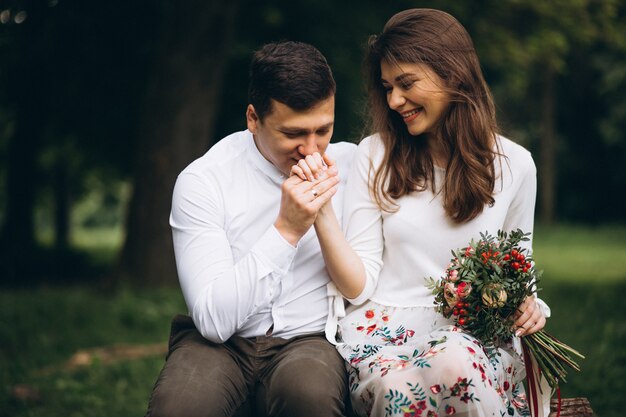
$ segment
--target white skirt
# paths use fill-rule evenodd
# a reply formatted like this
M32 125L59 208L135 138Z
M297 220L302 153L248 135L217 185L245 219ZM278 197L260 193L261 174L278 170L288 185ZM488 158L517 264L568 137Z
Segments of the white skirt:
M522 357L511 348L485 350L479 341L452 324L432 307L389 307L370 301L351 312L340 321L341 341L337 349L347 362L353 411L362 416L421 416L425 417L446 416L495 416L499 417L510 416L520 417L530 415L522 382L525 372Z

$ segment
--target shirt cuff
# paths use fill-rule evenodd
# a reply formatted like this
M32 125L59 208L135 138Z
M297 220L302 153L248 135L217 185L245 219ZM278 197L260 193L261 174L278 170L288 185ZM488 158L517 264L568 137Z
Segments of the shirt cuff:
M551 310L547 303L535 295L537 304L540 310L543 314L545 318L549 318L551 315Z
M356 306L361 305L371 297L374 291L375 287L374 280L366 278L365 286L360 294L356 297L352 299L346 298L347 301Z
M287 242L280 234L273 224L262 236L252 249L252 251L273 265L277 269L279 273L284 274L288 271L296 253L297 249Z

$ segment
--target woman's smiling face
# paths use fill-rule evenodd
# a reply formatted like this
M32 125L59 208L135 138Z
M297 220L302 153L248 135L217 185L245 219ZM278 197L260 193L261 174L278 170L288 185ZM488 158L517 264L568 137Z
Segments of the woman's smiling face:
M414 136L422 134L434 134L443 114L449 106L450 98L445 89L445 83L434 71L424 64L400 63L390 63L381 61L381 81L387 93L387 102L390 108L400 114L404 121L410 134Z

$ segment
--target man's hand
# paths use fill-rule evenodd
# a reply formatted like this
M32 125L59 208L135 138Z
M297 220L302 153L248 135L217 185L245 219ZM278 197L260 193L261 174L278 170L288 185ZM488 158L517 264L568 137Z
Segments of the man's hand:
M336 167L327 165L322 157L317 153L304 158L309 160L306 165L308 172L301 168L300 172L294 172L295 168L300 167L300 163L292 169L292 175L281 186L282 194L280 211L275 226L281 235L292 245L296 246L298 242L314 223L319 211L332 197L336 193L339 182Z
M317 152L307 156L299 161L298 164L293 166L291 170L291 175L296 175L303 180L307 180L312 182L319 178L330 166L334 166L334 161L325 154L323 157Z

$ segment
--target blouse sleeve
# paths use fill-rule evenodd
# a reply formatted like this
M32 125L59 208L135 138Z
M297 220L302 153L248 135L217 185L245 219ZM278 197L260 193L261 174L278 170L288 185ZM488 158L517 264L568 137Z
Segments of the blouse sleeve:
M370 189L374 173L374 167L382 158L382 147L375 137L367 137L360 144L348 178L345 195L343 218L344 232L349 243L363 262L366 274L366 281L362 292L355 298L347 300L352 304L360 305L373 295L383 263L382 259L384 242L381 211L371 194Z
M524 168L519 171L519 178L513 178L514 184L518 184L517 190L507 213L503 227L503 229L509 231L519 229L525 232L533 232L534 222L534 217L537 188L537 170L531 155L526 150L521 164ZM551 311L549 307L544 301L537 297L537 301L538 305L545 317L550 317ZM532 242L533 234L530 235L531 240L523 243L529 252L532 253Z

